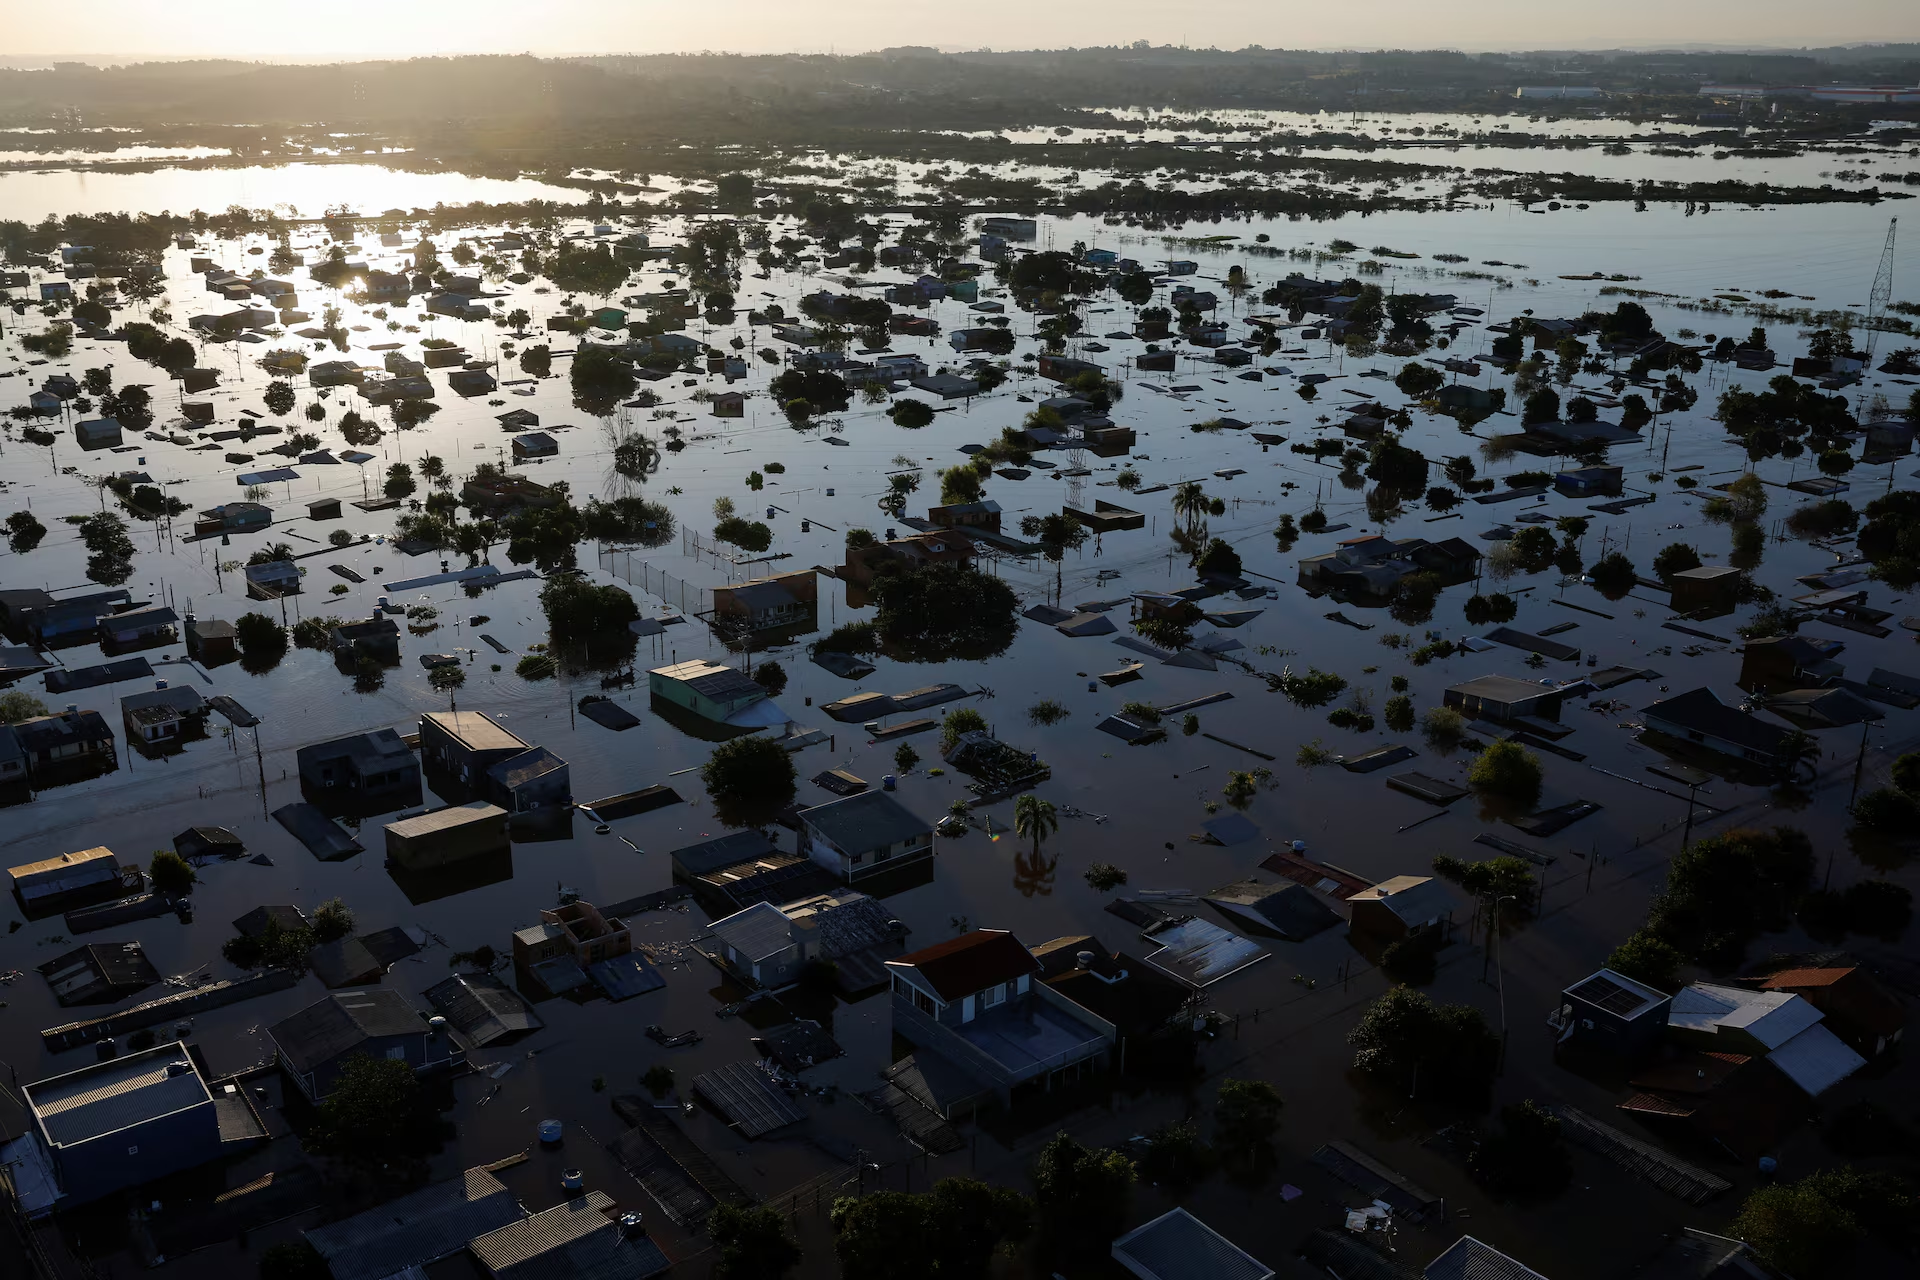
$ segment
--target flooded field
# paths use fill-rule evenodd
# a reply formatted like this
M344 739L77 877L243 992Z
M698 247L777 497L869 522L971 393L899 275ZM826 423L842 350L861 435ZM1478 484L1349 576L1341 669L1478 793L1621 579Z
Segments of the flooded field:
M874 299L927 266L826 267L820 229L788 211L761 215L727 268L734 305L675 314L692 353L608 402L577 395L568 359L615 333L548 331L570 308L632 311L691 281L681 251L715 221L628 197L589 216L570 187L345 164L0 174L0 218L241 207L357 212L347 259L374 271L411 271L421 239L477 279L472 320L313 281L343 227L301 220L285 239L205 231L159 256L158 290L113 312L189 342L218 385L190 393L111 338L76 334L58 356L24 346L64 316L39 312L39 285L65 279L45 253L0 319L0 408L21 406L56 373L148 387L153 421L112 448L81 449L78 404L8 421L0 447L0 512L29 512L48 529L37 546L0 552L0 587L77 594L102 580L72 520L119 510L134 548L126 590L199 619L368 617L384 602L403 610L399 663L369 681L300 646L273 663L196 664L177 639L144 651L159 679L234 699L259 720L151 757L128 745L117 702L153 678L53 694L36 674L12 686L48 704L98 709L116 729L117 769L0 810L9 866L103 845L140 864L190 826L228 827L248 856L201 866L189 924L165 915L83 940L137 941L169 979L231 978L228 923L261 904L345 902L363 933L400 925L428 939L383 982L415 997L480 945L497 950L566 897L606 905L672 887L669 851L725 834L697 773L714 743L649 703L647 669L692 659L786 669L778 704L822 741L797 751L802 806L832 798L812 777L845 769L934 822L970 795L965 774L937 767L935 733L884 741L819 709L851 694L957 682L1000 739L1045 760L1060 827L1040 848L1013 833L1013 797L973 804L966 835L938 840L931 871L884 898L918 948L979 928L1010 929L1027 945L1085 933L1136 956L1150 945L1107 904L1157 891L1176 902L1246 877L1287 847L1373 882L1521 847L1545 883L1541 914L1515 927L1489 980L1461 891L1434 996L1474 1003L1512 1032L1499 1100L1553 1096L1607 1114L1619 1092L1555 1068L1545 1014L1639 924L1681 835L1787 822L1808 832L1834 888L1877 874L1910 883L1903 845L1851 835L1850 803L1920 739L1914 711L1812 732L1821 754L1794 783L1642 739L1643 707L1700 687L1740 704L1741 638L1765 602L1677 619L1654 556L1676 542L1784 598L1817 590L1802 579L1864 564L1844 533L1818 542L1787 523L1816 497L1786 487L1825 473L1852 507L1917 486L1911 449L1751 449L1712 416L1729 388L1759 393L1834 329L1858 342L1894 204L1489 206L1308 221L1254 219L1157 232L1089 216L1043 215L1013 253L1112 250L1153 279L1144 302L1094 288L1056 352L1100 367L1131 449L1037 448L984 479L1010 536L1024 519L1106 500L1144 515L1143 527L1098 533L1060 559L994 553L982 563L1031 605L1097 606L1116 633L1075 638L1029 617L995 656L927 663L877 653L872 674L851 681L809 660L809 643L875 612L848 582L821 572L814 626L739 651L700 620L715 588L846 561L848 530L904 534L940 500L941 474L1064 391L1036 370L1053 310L994 277L973 214L939 257L982 268L976 296L893 306L936 330L849 338L846 356L917 355L931 371L964 368L949 335L1003 317L1014 340L997 389L949 400L905 387L794 421L769 385L811 349L776 333L819 290ZM1013 1180L1055 1126L1110 1144L1181 1117L1226 1074L1271 1078L1288 1101L1278 1178L1257 1192L1210 1184L1208 1218L1262 1257L1281 1258L1343 1192L1303 1162L1324 1140L1352 1138L1448 1197L1484 1230L1559 1279L1625 1275L1662 1229L1723 1225L1753 1174L1726 1158L1715 1167L1741 1190L1703 1207L1667 1197L1584 1151L1568 1196L1537 1210L1494 1203L1427 1139L1453 1116L1381 1095L1343 1069L1355 1010L1389 984L1339 929L1298 944L1263 936L1260 962L1204 990L1219 1020L1191 1087L1061 1090L967 1134L961 1153L926 1159L857 1099L898 1055L887 993L730 1008L747 994L691 947L712 921L683 901L629 919L667 985L621 1004L542 999L534 1037L472 1055L482 1070L457 1080L441 1175L528 1149L540 1120L563 1120L568 1144L501 1175L534 1208L559 1201L562 1165L609 1189L626 1176L601 1146L623 1127L608 1105L659 1063L677 1078L758 1056L749 1039L789 1015L819 1019L846 1054L804 1073L808 1128L751 1144L702 1107L677 1119L743 1188L800 1214L806 1276L833 1274L824 1224L803 1202L855 1175L917 1189L967 1170ZM453 708L482 712L568 761L576 803L667 784L683 802L606 825L573 811L499 861L423 889L384 866L381 813L357 822L364 854L321 862L268 814L300 799L299 748ZM580 541L572 554L589 581L624 585L660 631L530 680L515 668L549 642L540 572L489 587L393 586L467 565L459 551L401 546L398 523L484 464L565 488L573 504L641 497L672 516L657 546ZM1298 764L1304 746L1348 758L1400 743L1427 777L1464 786L1477 751L1387 723L1396 694L1424 714L1455 684L1490 674L1560 685L1615 667L1640 676L1568 697L1538 806L1597 805L1565 829L1536 838L1471 796L1443 809L1386 786L1387 773ZM1137 596L1195 586L1187 482L1215 501L1200 523L1238 555L1242 585L1192 637L1221 656L1100 682L1128 661ZM1475 561L1425 609L1302 588L1300 562L1370 533L1469 544ZM1650 157L1643 139L1628 156L1429 145L1391 157L1430 165L1812 184L1855 161L1815 153L1778 160ZM76 945L55 916L1 936L0 1055L21 1083L81 1067L93 1050L49 1051L42 1029L106 1010L62 1010L34 967ZM1591 348L1510 372L1492 349L1513 323L1612 311L1637 302L1660 334L1709 357L1655 370ZM437 411L406 425L357 394L260 368L269 351L377 369L452 346L500 385L463 397L431 366ZM1323 320L1261 297L1291 274L1446 296L1417 338L1332 342ZM193 1017L192 1034L216 1076L270 1063L267 1027L325 994L311 975L295 988ZM1884 628L1808 616L1801 634L1843 642L1846 673L1920 677L1904 590L1859 579ZM1629 395L1668 405L1608 448L1529 446L1518 410L1543 385L1617 423ZM300 310L228 341L191 321L233 307L203 287L207 267L290 280ZM1198 342L1134 336L1142 308L1174 306L1176 285L1209 291L1245 362L1226 366ZM648 251L598 295L522 269L521 242L545 254L638 236ZM1879 367L1915 341L1896 307L1862 378L1839 388L1851 421L1904 411L1920 381ZM1446 384L1504 394L1505 410L1457 419L1395 383L1408 364L1472 361ZM1359 406L1380 406L1427 479L1396 494L1366 475ZM427 229L432 204L559 201L572 213ZM276 602L245 599L246 558L277 543L295 555L301 589ZM1095 727L1129 703L1184 704L1213 696L1138 746ZM194 538L192 513L244 499L272 508L269 528ZM1576 651L1562 658L1478 639L1491 629L1468 601L1509 596L1508 627ZM1621 468L1626 506L1554 489L1551 475L1597 461ZM169 522L127 512L107 481L135 471L185 507ZM1573 547L1568 565L1518 566L1496 549L1533 529ZM558 452L516 463L501 414L532 413ZM714 540L718 503L770 528L759 555ZM1759 478L1762 509L1732 523L1707 510L1743 474ZM1330 702L1298 706L1280 677L1315 669L1347 682ZM1758 325L1775 367L1748 370L1711 353ZM584 697L606 695L640 721L617 733L579 714ZM1637 579L1610 597L1585 572L1617 550ZM1231 846L1202 838L1203 824L1241 811L1256 832ZM868 215L883 249L922 223L896 209ZM181 1274L214 1274L240 1255L227 1243L174 1265ZM1614 1234L1588 1202L1601 1196L1653 1226ZM122 656L82 642L50 659L75 670ZM453 654L465 682L441 691L419 658ZM1784 1172L1820 1158L1811 1127L1780 1152ZM1899 247L1892 299L1916 298L1913 251ZM1408 1229L1408 1254L1429 1257L1458 1231ZM900 173L903 206L940 186L924 166ZM698 1255L705 1238L659 1222L670 1255ZM402 463L418 478L389 509L374 501ZM1795 928L1757 944L1784 953L1819 949ZM560 567L513 560L501 538L483 556L504 571ZM890 410L908 397L936 411L910 430ZM1091 888L1094 863L1126 871L1124 890ZM1254 135L1316 121L1221 119ZM1229 777L1257 769L1250 797L1229 805ZM342 434L349 410L377 425L376 438ZM282 1142L240 1172L291 1163ZM663 1050L648 1028L705 1038ZM726 392L746 394L738 418L716 414ZM1151 342L1173 365L1139 370ZM634 439L653 466L620 466Z

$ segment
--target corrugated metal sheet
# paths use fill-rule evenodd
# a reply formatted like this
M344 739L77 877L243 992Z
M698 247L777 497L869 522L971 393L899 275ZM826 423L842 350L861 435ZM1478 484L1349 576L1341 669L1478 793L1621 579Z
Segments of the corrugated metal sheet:
M486 1169L474 1168L457 1177L334 1224L307 1231L306 1239L327 1261L335 1280L383 1280L457 1252L471 1239L497 1231L527 1216L510 1192Z
M31 901L101 884L119 877L119 864L110 849L97 847L11 868L9 872L16 890L25 901Z
M1176 1208L1114 1241L1111 1250L1113 1258L1142 1280L1272 1280L1276 1272L1241 1249L1182 1208Z
M198 1073L192 1069L169 1075L171 1064L188 1061L185 1049L171 1044L139 1055L112 1061L26 1087L29 1100L51 1143L58 1145L76 1144L211 1102L211 1095Z
M481 1265L494 1274L610 1225L606 1213L615 1203L605 1192L592 1191L550 1210L520 1219L500 1229L470 1240L469 1248Z
M1823 1025L1816 1024L1804 1030L1768 1055L1766 1060L1811 1096L1817 1096L1865 1066L1866 1060L1839 1039Z

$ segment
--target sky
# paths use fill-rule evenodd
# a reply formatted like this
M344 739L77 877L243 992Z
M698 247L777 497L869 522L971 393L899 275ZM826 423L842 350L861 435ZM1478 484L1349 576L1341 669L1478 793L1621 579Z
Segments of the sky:
M858 52L904 44L960 48L1026 49L1147 42L1221 47L1533 49L1612 48L1683 44L1802 47L1869 41L1920 40L1920 4L1913 0L1830 0L1815 7L1798 0L1619 0L1607 5L1547 5L1497 0L1441 5L1422 0L1352 0L1333 6L1314 0L1157 0L1057 0L1042 6L1022 0L974 0L970 5L903 0L706 0L698 5L664 0L327 0L314 4L269 0L0 0L0 56L9 60L62 54L112 58L245 57L304 61L467 53Z

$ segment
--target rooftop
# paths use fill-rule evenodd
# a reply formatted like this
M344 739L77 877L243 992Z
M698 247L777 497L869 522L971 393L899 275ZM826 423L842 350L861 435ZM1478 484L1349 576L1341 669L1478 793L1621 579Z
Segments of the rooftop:
M929 835L933 825L920 818L884 791L869 791L802 810L799 816L805 823L842 850L857 853Z
M748 694L759 695L766 691L743 672L702 659L695 659L650 670L650 674L685 685L699 695L715 701L726 701Z
M452 806L388 824L385 829L389 834L402 839L418 839L443 831L474 825L503 822L508 816L506 810L483 801L475 801L460 805Z
M470 751L491 751L513 748L528 749L532 744L526 742L484 713L470 711L426 712L422 717L422 725L431 724L440 731L453 738Z
M1665 994L1609 969L1603 969L1565 991L1567 995L1622 1018L1630 1020L1668 1000Z
M325 1258L334 1280L382 1280L453 1254L477 1236L496 1231L526 1216L515 1197L485 1168L473 1168L463 1174L336 1223L306 1231L305 1240Z
M1131 1273L1145 1280L1271 1280L1277 1273L1182 1208L1176 1208L1122 1236L1111 1245L1112 1257Z
M269 1036L298 1071L306 1072L348 1053L370 1039L424 1032L427 1026L419 1012L400 993L379 987L332 994L269 1028Z
M748 963L757 963L773 957L793 945L793 923L781 908L762 901L715 922L709 927L720 940L743 956Z
M77 1144L213 1101L209 1090L183 1046L175 1042L98 1064L25 1087L26 1096L52 1147Z
M1463 1236L1429 1264L1422 1273L1423 1280L1548 1280L1543 1275L1470 1236Z
M998 984L1041 972L1040 963L1011 932L1003 930L978 930L888 961L888 969L910 969L918 973L941 999L951 1002Z
M1703 687L1656 702L1642 709L1643 716L1659 719L1684 729L1725 740L1743 748L1769 754L1777 751L1790 730L1766 722L1721 702L1709 689Z
M1674 996L1669 1018L1669 1026L1714 1034L1723 1028L1745 1032L1768 1050L1776 1049L1821 1020L1821 1012L1800 996L1774 991L1759 991L1702 983L1690 984Z
M526 751L495 764L488 771L489 778L510 789L567 768L567 762L545 746L535 746Z

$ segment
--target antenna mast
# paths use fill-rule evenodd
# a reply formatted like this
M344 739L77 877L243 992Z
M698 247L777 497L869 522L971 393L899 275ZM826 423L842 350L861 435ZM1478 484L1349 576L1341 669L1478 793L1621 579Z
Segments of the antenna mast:
M1871 372L1880 323L1890 303L1897 227L1897 217L1890 220L1884 249L1873 284L1865 317L1866 337L1866 362L1862 374L1863 381Z

